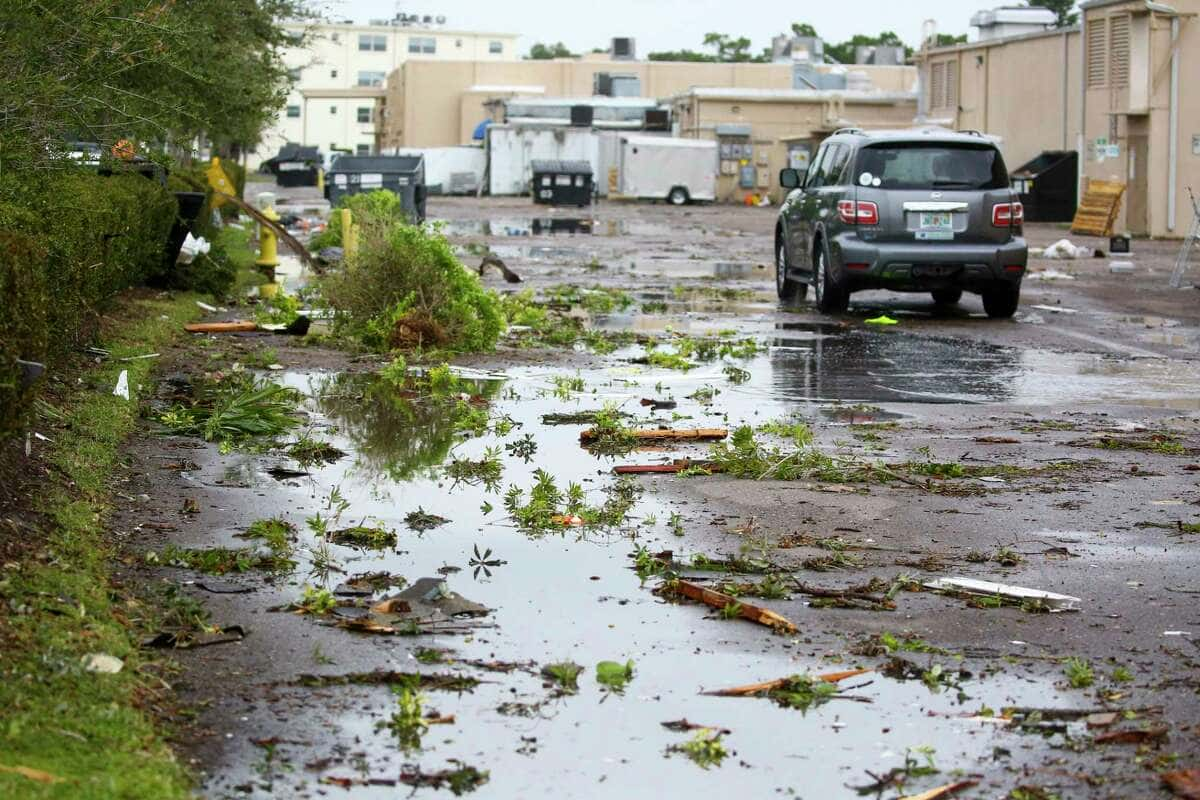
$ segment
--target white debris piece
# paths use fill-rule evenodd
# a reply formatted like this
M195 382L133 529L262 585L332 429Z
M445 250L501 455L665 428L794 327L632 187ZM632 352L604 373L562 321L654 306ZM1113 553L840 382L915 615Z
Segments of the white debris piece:
M82 661L84 669L90 672L114 674L120 672L123 667L123 661L115 656L103 653L88 653L82 657Z
M1131 273L1135 271L1135 267L1133 261L1122 261L1112 260L1109 265L1110 273L1125 274Z
M1064 238L1045 248L1041 255L1042 258L1058 260L1071 260L1085 258L1091 256L1093 251L1088 248L1074 245L1070 240Z
M1080 598L1034 589L969 578L954 577L950 578L939 578L922 584L928 589L954 591L983 596L998 596L1020 601L1032 600L1040 602L1052 612L1065 611L1078 611L1078 604L1082 602Z
M211 245L204 237L195 238L189 231L182 245L177 259L177 263L186 264L191 264L197 255L209 253Z
M1060 271L1052 268L1041 271L1029 273L1026 277L1029 279L1046 281L1057 280L1075 280L1075 276Z
M1029 307L1032 308L1046 311L1054 313L1058 313L1071 314L1078 313L1076 309L1059 306L1055 306L1038 304Z
M122 370L119 375L113 394L129 401L130 397L128 375L128 370Z
M218 309L214 306L205 302L197 300L196 305L203 310L209 313L215 313Z

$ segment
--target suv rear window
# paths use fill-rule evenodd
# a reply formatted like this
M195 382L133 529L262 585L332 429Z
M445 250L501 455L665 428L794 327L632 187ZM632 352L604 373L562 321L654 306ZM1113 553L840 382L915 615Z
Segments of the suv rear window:
M865 147L859 152L853 176L854 183L863 186L873 186L884 189L942 189L955 190L1003 189L1008 187L1007 171L999 151L990 146L914 142L910 143L891 143Z

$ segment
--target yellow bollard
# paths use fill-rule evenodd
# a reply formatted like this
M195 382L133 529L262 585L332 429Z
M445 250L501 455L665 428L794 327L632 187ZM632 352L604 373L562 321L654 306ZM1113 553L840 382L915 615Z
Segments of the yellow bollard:
M325 176L323 168L318 168L317 175L317 187L319 192L324 196L325 182Z
M341 209L341 222L343 253L345 259L350 259L356 255L357 247L357 232L350 209Z

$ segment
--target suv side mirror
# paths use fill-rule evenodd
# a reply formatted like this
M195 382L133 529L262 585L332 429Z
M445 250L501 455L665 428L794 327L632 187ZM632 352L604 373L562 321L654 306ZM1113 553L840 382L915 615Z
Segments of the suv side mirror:
M792 189L800 187L803 183L806 171L790 168L781 169L779 177L781 186L786 189Z

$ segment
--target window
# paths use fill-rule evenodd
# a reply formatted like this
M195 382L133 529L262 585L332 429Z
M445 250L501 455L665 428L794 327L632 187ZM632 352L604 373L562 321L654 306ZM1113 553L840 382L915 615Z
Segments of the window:
M357 108L357 122L362 123L370 123L372 120L372 107L361 107L361 106Z
M1109 18L1109 76L1111 88L1124 88L1129 86L1130 60L1130 17L1126 15L1119 15Z
M1107 19L1096 19L1087 21L1087 42L1086 47L1087 65L1086 74L1087 88L1104 88L1106 84L1107 60Z
M289 68L287 72L289 80L295 82L300 80L302 72L302 68Z
M335 105L331 105L330 108L330 114L332 115L336 115L338 110L337 106Z
M338 70L333 68L330 72L330 77L333 78L337 78L338 76Z
M949 189L988 190L1007 188L1009 184L1005 165L999 151L989 145L960 145L916 142L872 146L861 149L852 175L861 185L863 175L870 173L873 185L884 189L923 190Z
M365 52L382 52L386 51L386 35L378 34L360 34L358 37L358 50Z
M361 156L365 156L370 155L370 144L356 144L356 155Z
M956 60L946 62L944 107L956 110L958 109L958 62Z
M503 54L503 43L500 41L496 41L494 40L489 42L489 54Z
M408 40L408 53L432 54L436 52L436 39L432 37L410 37Z
M360 71L358 74L357 85L361 87L378 87L383 85L386 73L379 71Z
M340 42L340 33L334 32L330 34L330 39L332 43L336 44Z
M299 118L301 115L301 107L298 105L288 105L287 107L286 114L288 118Z
M850 159L851 150L849 146L838 145L836 151L831 153L826 160L828 166L823 169L823 185L830 186L839 186L849 183L846 174L846 167Z
M817 176L822 167L822 163L830 147L823 145L819 150L816 156L813 160L806 175L804 187L806 189L819 185L817 182Z

